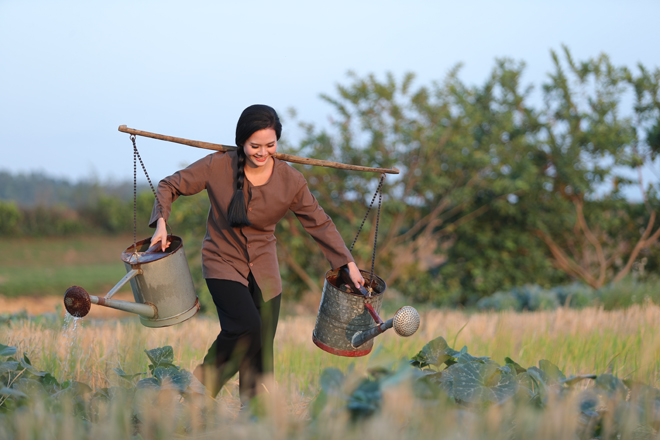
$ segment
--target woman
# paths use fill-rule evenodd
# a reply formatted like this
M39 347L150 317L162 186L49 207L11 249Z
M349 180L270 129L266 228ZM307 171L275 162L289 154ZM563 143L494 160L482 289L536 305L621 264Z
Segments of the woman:
M274 232L277 223L289 210L293 211L307 231L317 242L334 270L347 264L353 282L356 286L364 284L364 280L330 217L325 213L311 193L302 174L282 161L274 158L282 127L276 112L269 106L253 105L243 111L236 126L237 151L213 153L161 181L158 186L158 197L163 211L155 204L149 226L157 228L150 245L160 243L163 250L167 247L166 221L171 211L171 204L179 195L192 195L206 189L210 200L207 229L202 248L203 274L219 315L221 331L194 375L204 384L211 395L215 396L226 382L238 371L241 400L245 402L255 394L259 377L273 371L273 341L278 320L282 290L277 258Z

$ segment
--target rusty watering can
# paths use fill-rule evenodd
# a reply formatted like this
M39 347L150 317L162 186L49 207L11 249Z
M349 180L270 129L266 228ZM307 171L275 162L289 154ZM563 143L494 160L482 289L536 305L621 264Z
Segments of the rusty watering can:
M357 291L350 280L348 269L344 267L337 270L327 272L316 322L312 337L314 343L323 350L334 355L349 357L365 356L372 351L374 337L393 327L398 335L407 337L415 333L420 326L420 316L413 307L407 306L400 308L392 319L383 322L379 314L386 285L385 281L376 275L360 269L368 289L362 288Z
M65 292L64 301L66 310L75 317L84 317L89 311L92 304L103 306L138 314L142 324L148 327L163 327L178 324L194 316L200 307L189 270L183 247L182 238L171 235L167 239L172 243L163 253L160 249L160 243L150 248L150 238L139 241L125 250L121 257L128 273L103 297L89 295L82 287L72 286ZM129 281L136 301L134 302L112 299L113 295Z
M420 325L420 315L413 307L407 306L400 308L392 319L383 322L379 315L383 294L387 287L385 281L374 274L374 266L382 197L382 190L385 174L382 174L378 186L351 246L349 251L352 251L364 224L376 198L380 193L376 220L371 268L371 272L360 270L367 287L362 286L358 289L354 286L347 266L326 273L322 296L312 337L314 343L323 350L329 353L341 356L354 357L365 356L371 352L374 338L390 328L394 328L396 333L405 337L410 336L416 332Z

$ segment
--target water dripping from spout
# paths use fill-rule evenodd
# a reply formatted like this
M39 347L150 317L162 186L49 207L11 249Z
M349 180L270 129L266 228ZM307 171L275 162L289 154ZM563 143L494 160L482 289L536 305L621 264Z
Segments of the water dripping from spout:
M75 361L78 356L74 356L74 352L77 352L80 344L81 334L78 330L80 328L79 321L83 318L76 318L67 312L64 321L62 332L63 339L60 352L64 351L64 357L61 362L62 364L64 377L66 377L69 372L70 363Z

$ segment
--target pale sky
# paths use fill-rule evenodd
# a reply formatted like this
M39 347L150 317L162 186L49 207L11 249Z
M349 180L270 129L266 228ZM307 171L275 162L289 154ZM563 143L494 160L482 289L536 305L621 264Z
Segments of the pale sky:
M332 109L319 98L320 93L334 94L335 84L348 82L346 71L382 76L391 71L399 78L408 70L417 74L417 85L440 81L457 62L465 63L460 77L469 84L482 84L499 56L527 62L525 81L539 86L551 68L550 51L566 44L578 60L606 52L615 64L634 67L639 61L651 69L660 66L660 25L660 1L465 1L338 1L326 2L304 1L72 1L0 0L0 169L15 172L42 171L50 175L74 180L95 177L102 181L132 179L132 148L127 135L116 131L119 125L170 135L233 145L236 120L244 108L257 102L271 105L286 117L286 108L295 107L301 120L325 125ZM138 146L152 179L156 181L204 155L206 151L139 137ZM284 119L284 137L295 135L295 128Z

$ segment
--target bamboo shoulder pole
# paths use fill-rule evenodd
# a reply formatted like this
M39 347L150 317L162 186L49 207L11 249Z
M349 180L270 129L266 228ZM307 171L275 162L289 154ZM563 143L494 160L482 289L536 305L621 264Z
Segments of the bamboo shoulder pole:
M329 161L299 157L280 153L276 153L272 156L284 161L306 165L320 166L348 170L374 172L376 173L399 174L399 170L393 167L389 169L352 165ZM125 125L120 125L118 130L124 133L177 143L199 148L218 151L232 151L237 149L237 147L224 145L169 136L129 128Z

